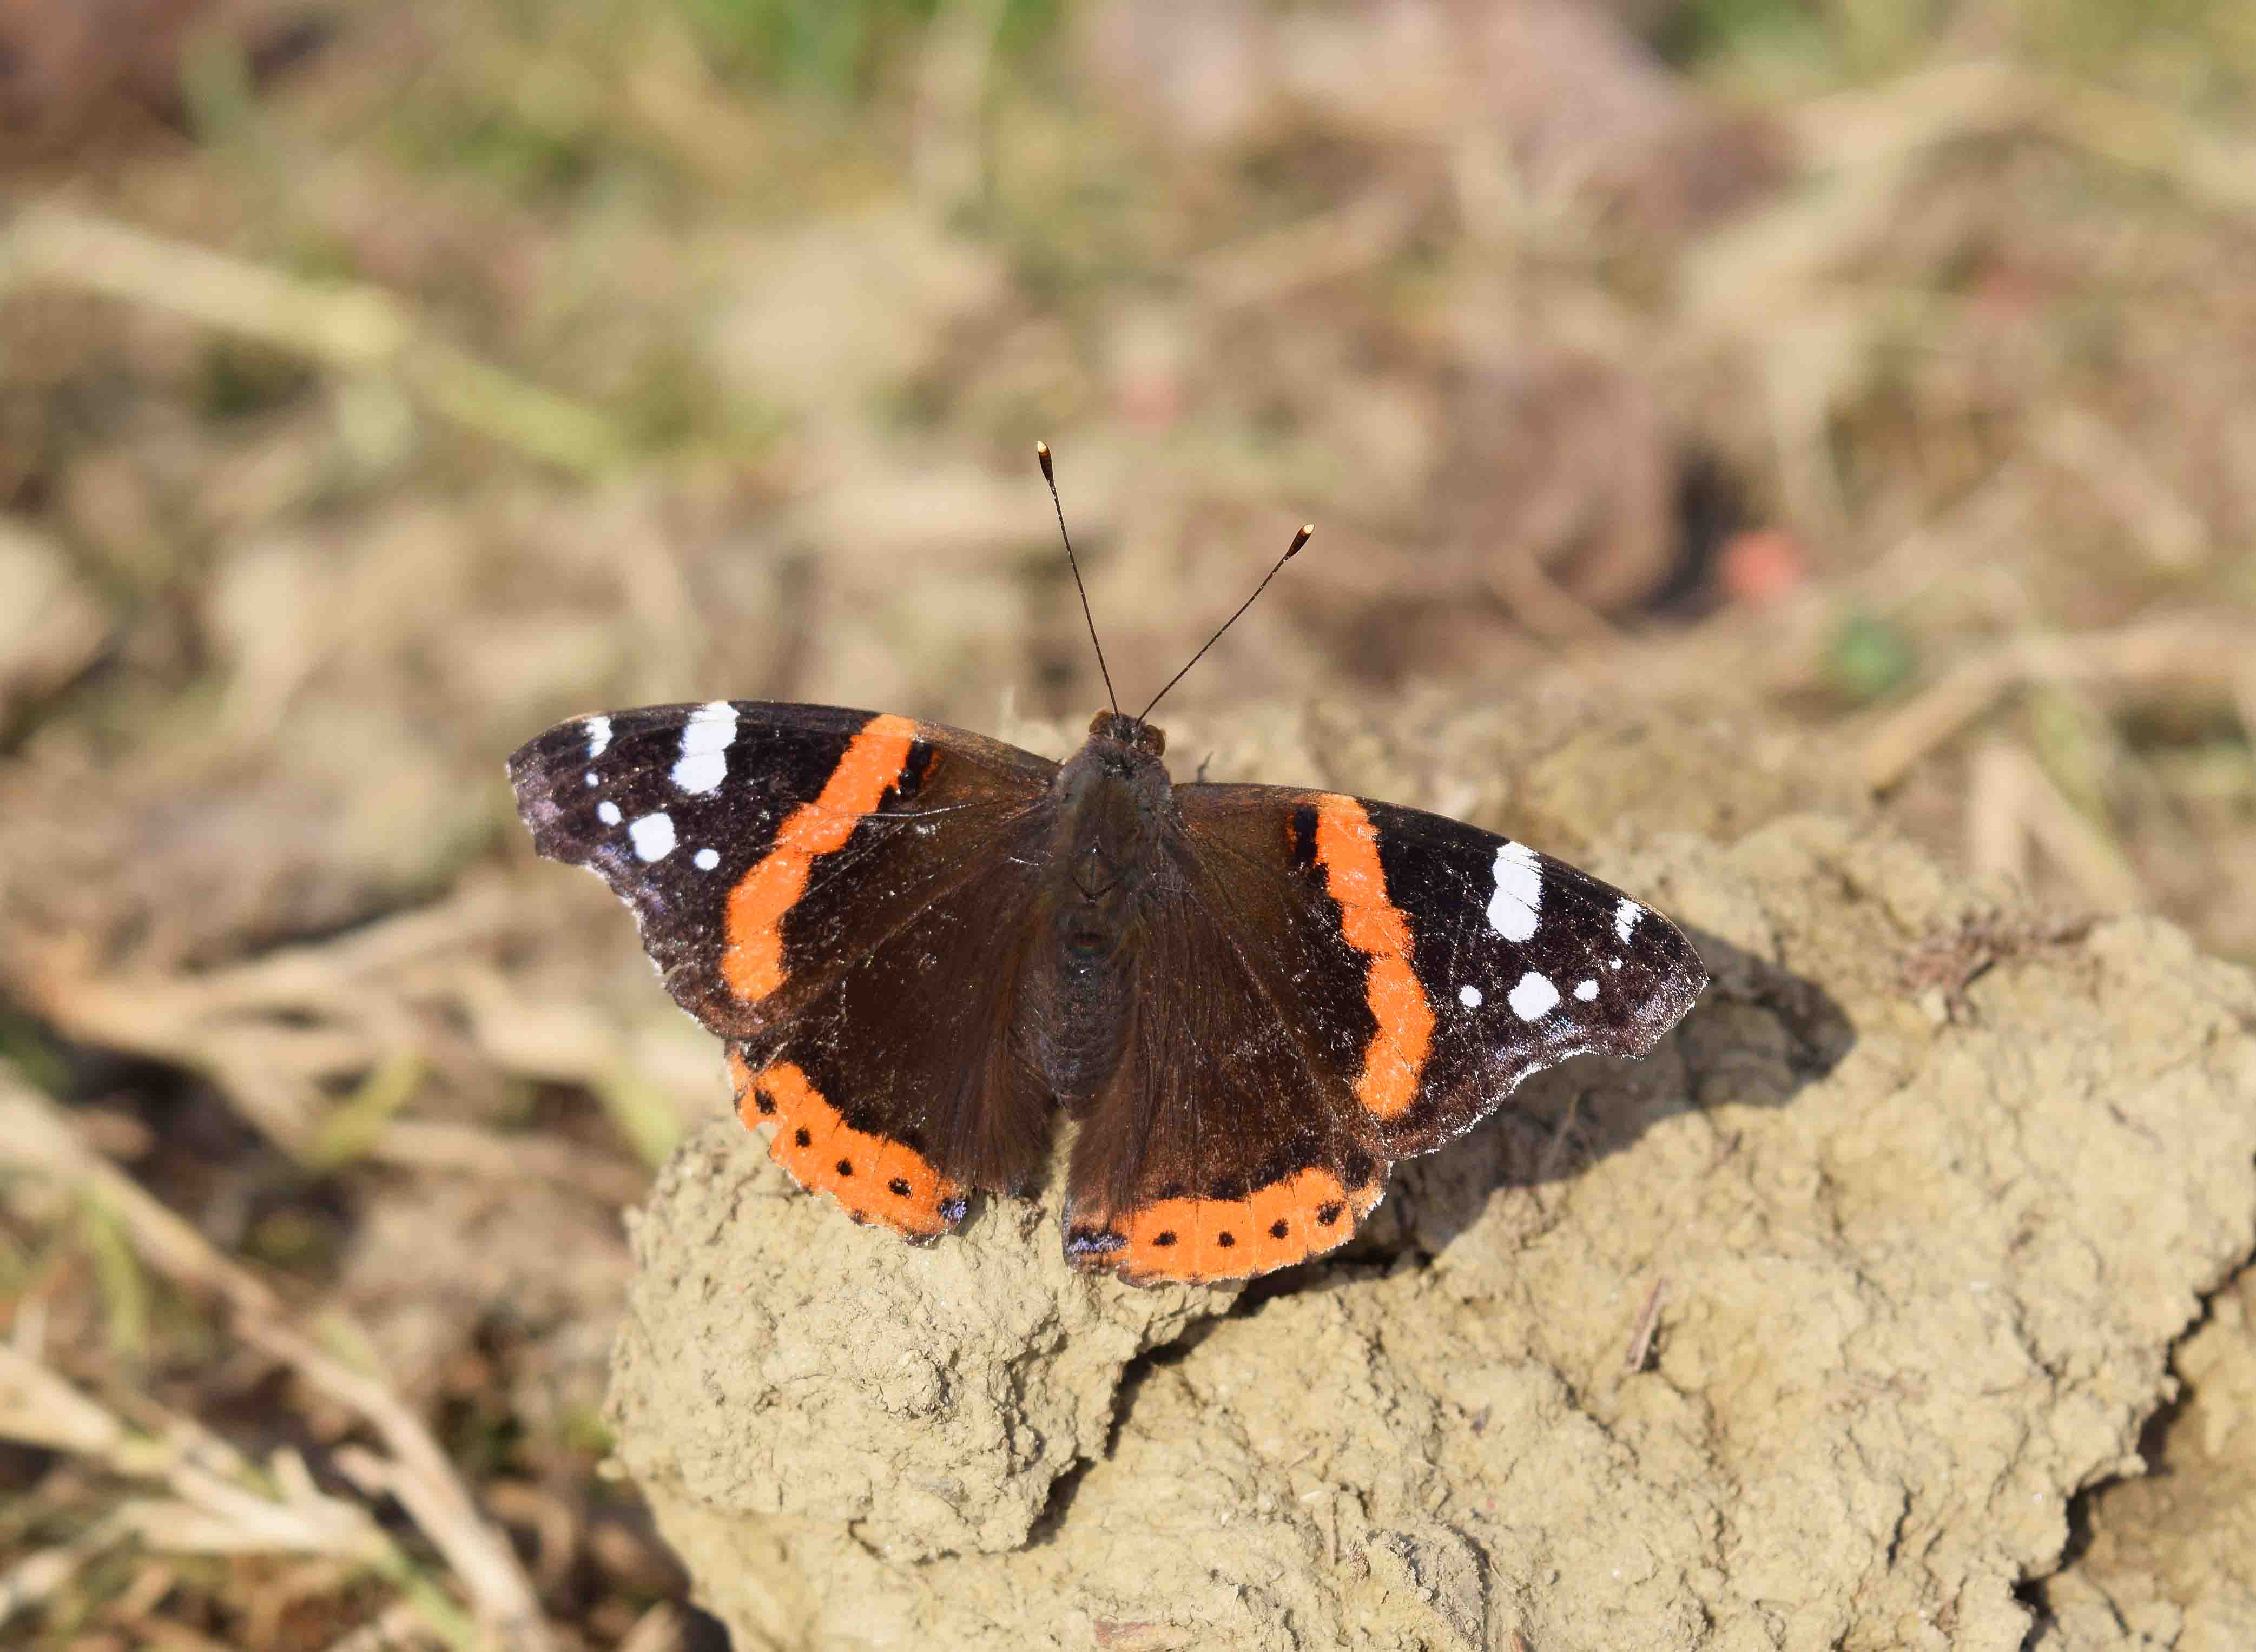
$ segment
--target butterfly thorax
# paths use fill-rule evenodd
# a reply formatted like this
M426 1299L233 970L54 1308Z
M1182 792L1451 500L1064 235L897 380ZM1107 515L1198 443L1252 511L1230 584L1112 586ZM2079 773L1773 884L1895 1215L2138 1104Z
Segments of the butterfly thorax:
M1119 1064L1132 1010L1135 945L1148 882L1167 860L1160 845L1178 827L1171 780L1162 760L1163 731L1132 718L1105 712L1093 720L1087 744L1054 777L1045 807L1044 875L1038 899L1026 1004L1040 1009L1027 1016L1027 1053L1059 1100L1070 1110L1093 1098Z

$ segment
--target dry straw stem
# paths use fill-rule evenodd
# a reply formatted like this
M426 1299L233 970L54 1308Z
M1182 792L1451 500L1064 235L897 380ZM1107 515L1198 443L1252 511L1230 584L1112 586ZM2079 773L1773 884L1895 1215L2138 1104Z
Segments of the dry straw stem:
M42 203L25 208L0 230L0 296L17 286L41 285L91 292L182 316L349 372L387 375L445 418L533 458L585 475L617 470L628 454L625 440L602 414L522 380L431 336L397 299L381 289L339 282L317 283L78 210Z
M1656 1279L1650 1291L1640 1314L1624 1360L1624 1374L1633 1375L1644 1371L1650 1359L1654 1338L1658 1328L1660 1310L1666 1294L1667 1279Z
M320 1086L364 1074L422 1043L423 1030L408 994L415 971L490 934L504 915L499 900L467 895L328 943L280 950L248 963L194 975L101 976L81 974L55 956L34 974L39 1009L69 1037L173 1062L203 1074L225 1089L254 1124L300 1163L318 1158L325 1133Z
M1746 350L1763 372L1783 494L1801 521L1839 528L1847 519L1828 448L1828 417L1880 358L1874 346L1888 330L1918 320L1933 299L1907 289L1887 302L1841 278L1863 257L1885 247L1907 218L1907 199L1935 158L1963 141L2018 133L2036 134L2099 161L2158 177L2197 206L2242 219L2256 213L2256 145L2220 137L2169 109L1999 60L1968 60L1911 74L1878 88L1810 99L1790 114L1790 131L1807 186L1780 194L1773 205L1711 236L1686 261L1678 336L1695 355L1722 346ZM2161 557L2189 555L2182 526L2163 525ZM2154 524L2152 499L2110 502Z
M342 1365L289 1325L282 1304L267 1286L209 1244L194 1228L77 1139L53 1104L0 1067L0 1163L13 1163L54 1178L114 1211L145 1261L180 1285L216 1297L227 1306L237 1334L319 1391L363 1417L391 1452L387 1483L452 1568L474 1603L488 1634L502 1647L543 1652L552 1644L530 1584L505 1536L486 1523L448 1460L416 1416L379 1381Z
M1965 138L2034 130L2113 164L2160 176L2203 207L2238 215L2256 213L2256 145L2224 137L2171 109L2096 86L2045 74L2005 60L1977 58L1914 73L1875 90L1837 94L1804 102L1792 117L1797 149L1813 168L1859 168L1882 165Z
M1392 187L1370 190L1342 205L1230 245L1195 262L1189 273L1209 306L1224 312L1275 304L1294 293L1373 268L1399 249L1428 202L1418 191Z
M2208 527L2200 514L2169 486L2139 449L2119 431L2098 417L2076 408L2055 408L2037 416L2033 432L2036 445L2063 475L2090 490L2124 527L2151 565L2164 575L2182 575L2197 572L2209 559L2212 548Z
M2113 631L2065 636L2016 636L1962 663L1909 702L1880 720L1859 742L1857 763L1861 779L1874 791L1893 785L1922 757L1943 745L2013 690L2033 684L2091 684L2114 685L2191 685L2245 699L2249 660L2256 656L2256 629L2243 617L2223 612L2195 612L2139 622Z
M402 1120L393 1122L370 1148L369 1156L400 1168L467 1175L490 1181L545 1181L575 1189L608 1204L626 1205L647 1193L650 1178L645 1171L616 1161L600 1158L565 1142L521 1135L504 1135L464 1125L439 1121Z
M32 1557L0 1578L0 1624L54 1592L91 1556L129 1537L162 1551L209 1555L289 1553L317 1556L391 1577L408 1588L421 1618L447 1630L447 1640L466 1647L476 1639L468 1620L425 1579L362 1507L321 1493L297 1452L279 1449L263 1475L229 1445L187 1417L161 1412L154 1431L133 1429L54 1373L14 1349L0 1345L0 1436L86 1459L125 1479L160 1480L170 1498L132 1498L78 1538Z
M531 1175L619 1203L640 1196L645 1175L564 1142L504 1137L469 1126L398 1116L427 1068L430 1004L458 1008L480 1058L496 1070L532 1079L585 1084L603 1097L638 1151L661 1159L680 1121L659 1117L664 1103L644 1107L622 1076L632 1068L622 1039L594 1016L567 1016L526 1002L483 954L512 910L506 890L487 885L321 944L282 949L246 963L195 974L158 976L91 975L52 955L33 975L39 1011L68 1037L174 1063L210 1079L273 1142L302 1163L328 1166L358 1156L404 1166L518 1180ZM342 1102L328 1100L328 1089L348 1079L357 1086Z
M1967 817L1968 860L1978 872L2027 882L2027 850L2032 845L2042 850L2096 907L2108 910L2133 910L2146 903L2146 890L2135 870L2108 836L2067 798L2034 756L2007 741L1985 741L1974 755L1970 767Z
M976 196L982 172L982 119L997 37L1005 10L1004 0L954 0L939 7L928 29L919 69L911 167L923 206L941 220Z
M446 1644L433 1634L410 1601L397 1602L373 1619L331 1643L326 1652L420 1652Z
M1960 141L2030 130L2111 163L2160 174L2202 205L2240 216L2256 212L2256 147L2223 140L2167 109L1996 60L1973 60L1907 75L1875 89L1837 94L1805 102L1790 116L1794 146L1805 173L1827 186L1799 192L1713 241L1700 254L1691 289L1693 315L1729 334L1761 333L1784 317L1830 308L1818 289L1824 275L1903 222L1902 194L1919 179L1921 164Z
M689 1624L682 1612L670 1602L659 1602L643 1613L619 1643L618 1652L684 1652L689 1644Z
M1530 545L1524 543L1498 547L1489 565L1486 581L1491 591L1522 627L1539 638L1555 643L1602 642L1619 636L1619 630L1602 614L1586 604L1552 578Z
M4 1627L17 1613L30 1609L65 1588L82 1566L111 1546L122 1534L106 1522L95 1524L70 1541L35 1552L0 1573L0 1627Z

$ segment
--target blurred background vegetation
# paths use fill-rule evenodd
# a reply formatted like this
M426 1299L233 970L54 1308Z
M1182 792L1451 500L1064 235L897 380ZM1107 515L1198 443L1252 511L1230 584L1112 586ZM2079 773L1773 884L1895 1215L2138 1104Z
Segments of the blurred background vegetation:
M2155 910L2228 957L2256 956L2256 7L2227 0L9 0L0 17L0 1639L74 1647L698 1644L680 1576L603 1461L601 1365L628 1259L617 1212L719 1086L711 1045L662 1003L609 901L527 866L499 759L552 719L612 704L730 693L893 708L1039 741L1102 697L1029 450L1048 438L1123 692L1172 672L1307 518L1316 542L1170 705L1200 731L1279 704L1522 708L1544 700L1737 721L1817 751L1842 784L1931 844L2072 907Z

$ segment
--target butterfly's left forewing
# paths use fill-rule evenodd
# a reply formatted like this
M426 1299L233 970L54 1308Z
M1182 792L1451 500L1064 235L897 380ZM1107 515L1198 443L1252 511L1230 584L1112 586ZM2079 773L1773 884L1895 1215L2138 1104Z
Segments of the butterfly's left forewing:
M1336 1246L1377 1200L1387 1163L1436 1148L1485 1117L1528 1075L1580 1052L1640 1057L1689 1009L1708 978L1698 955L1674 925L1631 896L1522 844L1424 812L1332 794L1258 786L1189 784L1178 788L1187 871L1177 889L1155 896L1148 926L1198 969L1197 1037L1158 1022L1133 1046L1120 1094L1087 1125L1075 1162L1077 1262L1137 1279L1232 1277L1266 1270ZM1188 1163L1216 1169L1203 1186L1181 1170ZM1229 1056L1255 1051L1237 1073Z
M1696 949L1674 924L1630 895L1526 845L1449 819L1394 805L1360 805L1372 833L1389 903L1411 917L1409 962L1434 1023L1415 1085L1398 1109L1381 1108L1380 1134L1399 1157L1432 1149L1479 1122L1526 1077L1575 1055L1644 1056L1690 1009L1710 977Z

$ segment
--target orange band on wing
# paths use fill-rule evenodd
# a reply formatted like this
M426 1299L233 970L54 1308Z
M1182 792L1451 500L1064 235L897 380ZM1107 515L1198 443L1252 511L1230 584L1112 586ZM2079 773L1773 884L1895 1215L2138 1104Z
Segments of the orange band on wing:
M1378 1026L1367 1049L1355 1094L1366 1110L1390 1120L1406 1111L1414 1100L1430 1048L1435 1021L1411 962L1411 933L1407 918L1388 898L1378 850L1378 835L1361 804L1352 798L1327 794L1318 803L1315 858L1324 868L1329 893L1340 907L1343 934L1350 946L1367 955L1366 1000Z
M852 1128L796 1065L781 1061L755 1072L733 1045L728 1058L740 1120L749 1128L768 1122L777 1126L769 1155L807 1190L833 1195L857 1224L875 1220L914 1241L936 1238L961 1222L964 1208L962 1186L940 1174L924 1156L906 1145Z
M814 857L844 847L859 821L875 810L906 764L917 727L912 720L888 714L875 717L853 737L819 795L786 817L767 854L744 875L729 895L720 974L731 991L747 1002L765 998L785 982L782 920L804 893Z
M1126 1241L1124 1246L1093 1258L1092 1263L1132 1280L1216 1281L1266 1273L1343 1244L1383 1194L1384 1166L1364 1186L1350 1191L1331 1170L1314 1166L1233 1200L1180 1198L1158 1201L1109 1225Z

